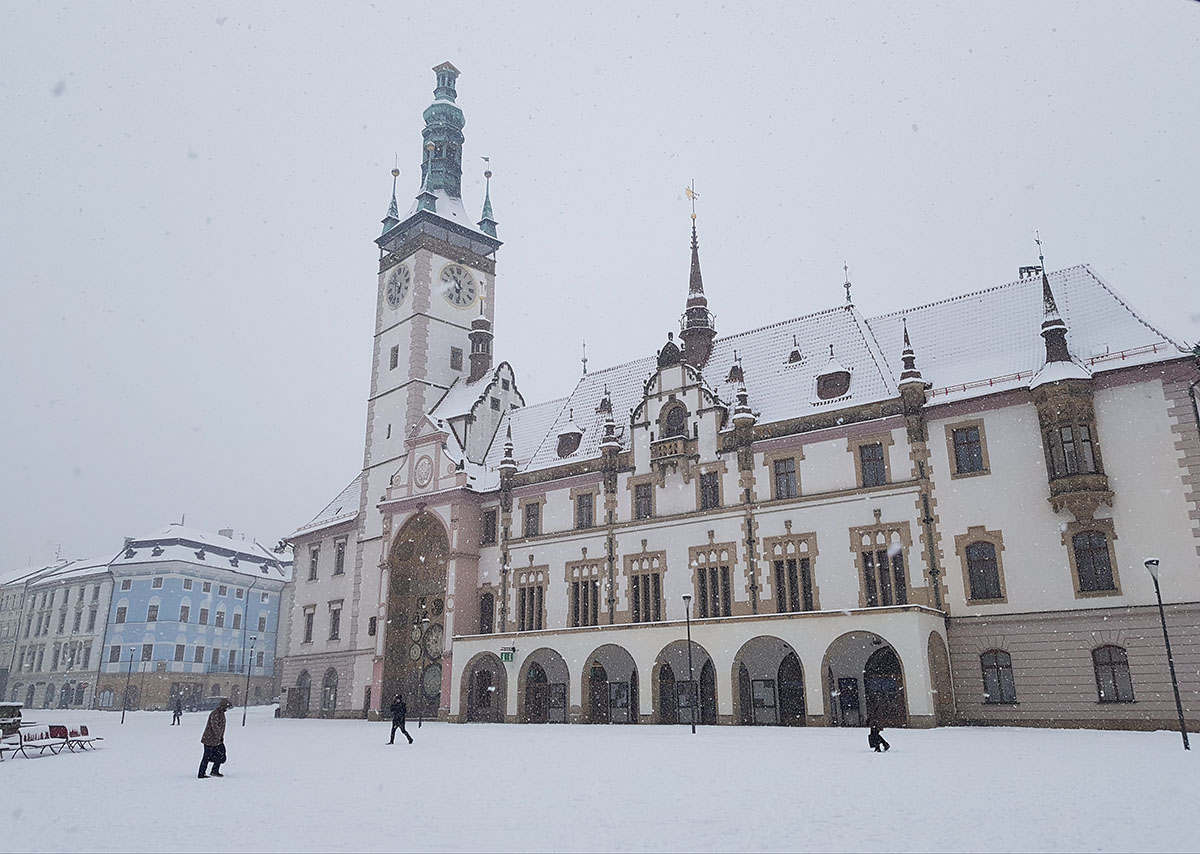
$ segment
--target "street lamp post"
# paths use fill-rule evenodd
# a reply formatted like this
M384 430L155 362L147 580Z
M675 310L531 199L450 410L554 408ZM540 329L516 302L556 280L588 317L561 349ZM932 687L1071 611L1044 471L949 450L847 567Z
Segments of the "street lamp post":
M123 694L123 704L121 722L123 726L128 705L130 680L131 680L132 666L135 647L131 646L129 656L127 674L127 679Z
M1152 577L1154 585L1162 629L1177 711L1179 726L1185 750L1190 750L1184 715L1174 663L1171 649L1158 577L1159 559L1149 558L1144 561L1144 565Z
M689 676L689 682L692 688L692 707L690 711L691 734L696 734L696 717L698 713L699 698L694 675L692 646L690 634L690 604L692 597L689 593L682 596L685 603L685 618L687 630L687 637Z
M246 719L248 703L250 682L250 676L254 653L254 645L256 641L256 636L250 636L250 657L245 661L246 667L246 675L245 692L243 706L243 715L242 726L246 726Z

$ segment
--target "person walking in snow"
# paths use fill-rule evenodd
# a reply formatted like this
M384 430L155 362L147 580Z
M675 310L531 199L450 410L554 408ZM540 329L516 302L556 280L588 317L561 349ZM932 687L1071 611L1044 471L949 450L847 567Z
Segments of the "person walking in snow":
M890 750L890 744L881 736L881 726L873 721L869 721L870 729L868 739L869 746L876 752L881 752L881 746L883 751Z
M397 694L390 708L392 716L392 729L389 744L394 744L394 740L397 729L404 734L407 739L409 744L413 743L413 739L405 728L406 710L406 705L401 695Z
M222 699L217 708L212 711L208 718L201 742L204 747L204 753L199 769L198 777L202 779L210 776L207 772L211 761L212 765L211 777L224 777L220 772L220 767L226 760L226 749L223 741L226 727L226 710L232 707L232 703L227 699Z
M183 713L182 704L182 695L177 693L175 700L173 711L173 719L171 725L181 725L182 713Z

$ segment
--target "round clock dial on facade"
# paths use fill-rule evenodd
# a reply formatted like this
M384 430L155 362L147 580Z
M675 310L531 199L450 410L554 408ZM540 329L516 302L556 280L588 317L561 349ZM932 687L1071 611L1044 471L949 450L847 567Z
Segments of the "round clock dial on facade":
M418 661L422 655L422 647L418 642L411 645L409 652L409 657L414 661Z
M477 294L477 285L470 271L464 266L457 264L449 264L443 268L440 277L442 293L447 302L458 308L467 308L475 303Z
M411 629L410 634L411 640L416 644L421 640L422 630L419 625L414 625Z
M431 624L425 632L425 654L431 659L440 659L442 655L443 649L444 627L439 624Z
M393 308L398 307L405 297L411 284L411 273L406 264L399 264L392 272L387 280L386 295L388 304Z

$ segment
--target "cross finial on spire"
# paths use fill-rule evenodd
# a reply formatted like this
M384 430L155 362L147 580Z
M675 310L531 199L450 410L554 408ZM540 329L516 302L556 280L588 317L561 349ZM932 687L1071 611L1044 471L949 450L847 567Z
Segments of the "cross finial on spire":
M583 371L582 369L583 376L587 376L587 365L588 359L586 353L586 340L583 340L582 345L582 357L581 359Z
M851 288L852 287L848 273L848 262L844 261L843 267L845 275L845 280L843 286L846 292L846 305L852 305Z

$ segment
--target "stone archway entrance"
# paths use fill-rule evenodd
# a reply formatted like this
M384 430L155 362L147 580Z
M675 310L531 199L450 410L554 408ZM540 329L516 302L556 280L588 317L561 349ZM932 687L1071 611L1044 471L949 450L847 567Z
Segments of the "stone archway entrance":
M389 576L382 684L382 697L389 698L401 693L406 699L409 716L436 719L441 704L442 668L445 643L444 628L449 543L444 526L434 514L422 512L408 521L395 536L388 557Z
M903 678L899 659L892 647L884 646L872 654L865 664L863 677L867 720L878 725L890 727L904 726L907 722L903 694Z
M581 709L583 721L587 723L637 723L639 719L638 704L638 676L635 663L628 650L614 645L605 645L594 651L586 660L582 675Z
M798 655L790 644L774 636L761 636L748 641L738 652L734 660L738 689L736 699L735 718L740 725L778 725L801 726L806 725L803 670Z
M894 648L880 635L867 631L853 631L836 638L827 649L822 666L824 686L826 720L833 726L865 726L870 719L888 727L907 726L908 720L902 665Z
M560 654L550 648L541 648L529 655L519 679L518 692L519 703L518 720L524 723L566 723L568 718L568 695L569 672L565 661Z
M717 703L715 669L711 657L703 647L693 641L691 666L696 682L689 681L688 645L685 640L677 640L667 645L659 654L656 661L657 678L654 685L656 719L657 723L717 724Z
M493 653L480 653L469 662L463 673L463 708L465 708L465 717L468 722L483 722L500 723L505 721L507 675L504 666Z

